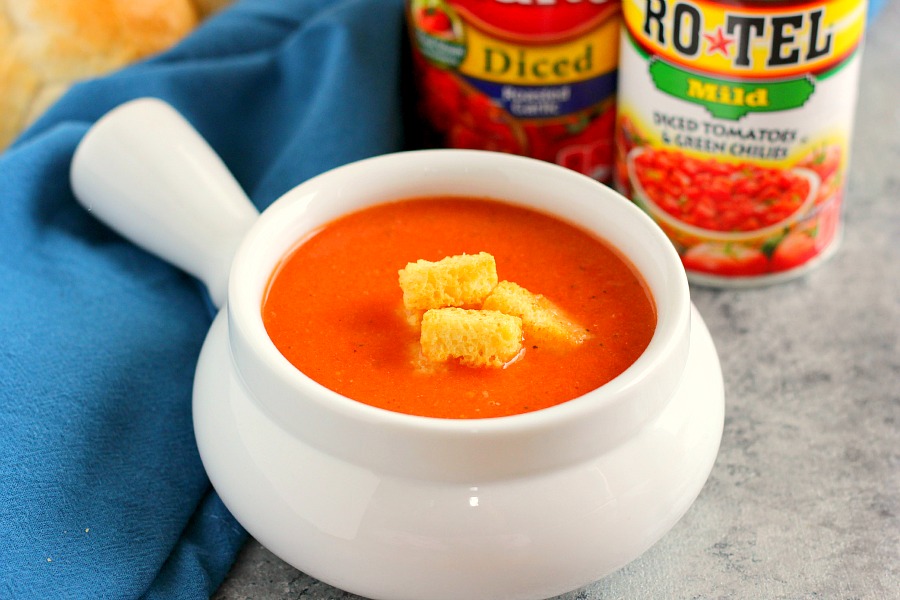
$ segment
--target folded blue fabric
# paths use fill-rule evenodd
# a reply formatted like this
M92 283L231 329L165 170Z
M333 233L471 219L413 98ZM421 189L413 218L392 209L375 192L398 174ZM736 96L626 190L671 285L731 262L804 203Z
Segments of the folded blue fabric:
M205 598L216 590L246 536L210 488L196 449L191 420L191 389L196 358L213 316L196 281L122 239L75 204L67 176L73 150L91 123L113 107L134 97L157 96L176 106L214 147L261 210L290 188L313 175L346 162L400 149L403 143L399 86L403 0L244 0L207 22L176 48L153 60L74 88L0 158L0 530L0 598Z

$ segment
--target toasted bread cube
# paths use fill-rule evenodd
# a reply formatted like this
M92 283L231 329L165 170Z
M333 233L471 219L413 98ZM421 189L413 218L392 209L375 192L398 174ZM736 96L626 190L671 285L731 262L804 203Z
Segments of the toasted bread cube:
M448 257L436 262L420 260L414 263L408 263L405 268L399 271L399 283L402 290L404 307L413 313L434 308L459 307L470 305L479 305L497 284L498 279L494 257L490 253L482 252L475 255L464 254Z
M462 364L469 366L481 366L502 367L517 357L522 349L523 336L522 319L495 311L475 310L449 307L438 309L430 309L424 313L421 328L420 342L424 356L432 361L443 362L453 358L459 359Z
M498 284L484 302L482 308L521 317L526 335L545 341L559 342L578 345L587 338L587 332L583 327L572 321L555 305L542 295L533 293L513 282L503 281Z

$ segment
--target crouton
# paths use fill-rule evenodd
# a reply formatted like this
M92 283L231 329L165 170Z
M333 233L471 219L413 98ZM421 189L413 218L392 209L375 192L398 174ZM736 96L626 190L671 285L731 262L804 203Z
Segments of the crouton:
M450 307L439 309L431 309L425 312L422 319L420 341L423 353L430 361L443 362L453 358L468 366L481 366L502 367L517 357L522 350L523 334L522 321L519 317L508 315L495 311L475 310Z
M504 281L499 283L485 300L482 306L483 310L492 310L521 317L525 334L536 339L578 345L587 338L587 331L582 327L565 316L557 306L540 294L534 294L514 282Z
M412 314L434 308L471 306L479 305L497 284L498 279L494 257L485 251L475 255L464 254L445 258L436 262L420 260L414 263L408 263L405 268L399 271L399 283L403 293L403 303L407 311Z

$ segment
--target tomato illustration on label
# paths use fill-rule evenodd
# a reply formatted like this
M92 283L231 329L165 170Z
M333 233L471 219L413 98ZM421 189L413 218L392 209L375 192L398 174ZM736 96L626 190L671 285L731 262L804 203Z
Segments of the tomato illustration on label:
M804 264L816 256L820 250L816 242L814 230L800 230L789 233L778 243L772 255L772 271L786 271Z
M735 244L712 242L705 242L694 246L687 250L682 257L685 267L693 271L718 275L733 276L755 276L764 274L769 271L769 260L762 251L739 244Z
M829 145L814 150L804 158L799 161L797 165L807 168L816 172L822 181L826 180L837 173L841 165L841 156L842 152L840 147L836 145Z
M439 7L431 6L423 6L418 9L417 16L417 23L420 28L432 35L444 36L452 32L451 20L445 11Z

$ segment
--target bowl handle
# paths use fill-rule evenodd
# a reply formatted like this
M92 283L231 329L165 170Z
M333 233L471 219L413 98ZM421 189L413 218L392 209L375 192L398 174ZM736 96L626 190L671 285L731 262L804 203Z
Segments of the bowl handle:
M221 307L226 299L228 276L233 255L248 229L257 220L259 213L220 158L192 126L171 106L156 98L141 98L121 105L103 116L86 134L75 151L70 170L70 180L75 197L92 214L134 243L200 279L207 287L216 306Z

